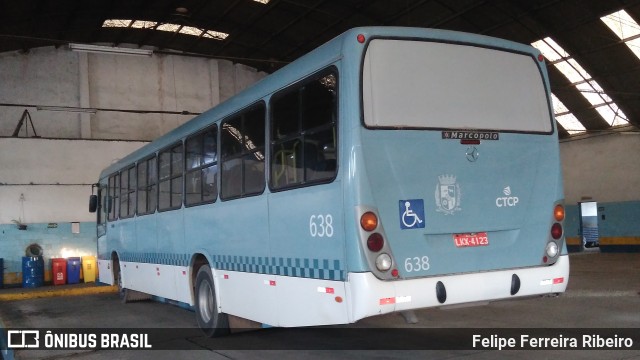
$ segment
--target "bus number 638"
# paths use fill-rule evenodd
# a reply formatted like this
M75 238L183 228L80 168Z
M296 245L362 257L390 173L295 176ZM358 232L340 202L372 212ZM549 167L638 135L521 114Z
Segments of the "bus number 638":
M430 269L429 256L423 256L421 257L415 257L411 258L411 257L405 259L404 264L406 272L426 271Z
M332 237L334 233L334 230L332 225L333 221L332 215L330 214L323 215L322 213L318 215L313 215L310 217L309 224L310 235L313 237Z

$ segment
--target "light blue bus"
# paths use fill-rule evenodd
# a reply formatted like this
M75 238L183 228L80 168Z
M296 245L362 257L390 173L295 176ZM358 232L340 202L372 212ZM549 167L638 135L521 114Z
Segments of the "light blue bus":
M98 195L93 198L97 211L99 281L119 285L125 300L144 293L193 305L199 325L211 337L229 332L229 320L246 319L259 323L285 327L352 323L374 315L430 307L442 307L565 292L570 267L563 234L564 208L556 125L551 110L548 79L543 57L532 47L490 37L441 30L388 27L353 28L249 88L106 168L99 177Z

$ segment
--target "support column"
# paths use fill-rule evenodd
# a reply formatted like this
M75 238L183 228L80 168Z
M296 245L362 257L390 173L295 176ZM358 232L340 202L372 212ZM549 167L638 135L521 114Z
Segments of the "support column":
M210 102L209 107L214 107L220 103L220 81L218 61L213 59L209 60L210 70L209 72L210 76Z
M79 74L79 99L81 108L90 108L89 75L88 54L84 52L78 53L79 64L78 68ZM91 114L87 113L79 113L79 137L82 139L89 139L92 137L91 130Z

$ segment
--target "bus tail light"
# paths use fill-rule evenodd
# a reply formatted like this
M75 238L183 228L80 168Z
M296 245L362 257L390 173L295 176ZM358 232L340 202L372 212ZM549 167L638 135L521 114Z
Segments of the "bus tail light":
M387 271L391 268L392 264L392 260L390 256L385 253L381 253L376 259L376 268L380 271Z
M550 258L554 258L558 255L559 251L558 244L557 246L556 242L551 241L547 243L546 250L546 255Z
M368 266L369 271L376 277L381 280L391 280L399 278L399 274L390 244L389 240L385 233L383 223L377 210L375 207L361 205L356 207L355 217L357 233L361 246L363 256Z
M367 246L370 251L375 252L379 252L384 246L384 239L381 234L377 233L373 233L368 237L367 242Z
M360 220L360 224L363 230L368 231L373 231L377 228L378 224L378 219L375 213L368 211L361 216Z
M555 206L554 211L554 217L556 221L563 221L565 217L565 211L564 207L560 204L559 204Z
M560 253L560 251L562 244L561 240L564 234L563 223L566 216L564 206L559 203L554 206L553 213L552 224L550 230L551 239L547 242L542 260L543 264L550 264L554 263Z
M554 223L551 228L551 235L553 239L557 240L561 237L563 232L562 225L559 223Z

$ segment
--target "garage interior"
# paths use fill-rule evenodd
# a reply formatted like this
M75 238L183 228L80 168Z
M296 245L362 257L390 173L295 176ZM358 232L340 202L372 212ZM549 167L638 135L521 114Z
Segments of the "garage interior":
M95 255L95 218L86 211L86 200L102 168L213 106L351 27L375 25L426 27L471 32L535 45L545 55L549 72L561 151L567 208L566 237L570 251L581 251L588 237L603 251L637 251L640 247L640 168L637 163L640 146L640 59L640 25L640 4L632 1L544 1L525 4L501 1L405 1L392 3L381 1L217 1L123 1L90 3L42 1L0 4L0 165L0 225L2 229L0 249L5 266L4 285L21 283L20 259L29 245L41 245L45 258ZM591 219L597 219L597 239L591 239L594 231L583 231L580 204L584 202L597 203ZM132 49L136 55L100 52L109 47ZM81 45L100 45L95 49L83 50ZM20 231L18 224L27 224L27 231Z
M348 29L361 26L407 26L452 30L497 37L535 46L543 53L548 69L561 153L566 210L565 235L570 253L639 253L640 245L640 1L625 0L607 1L547 0L533 2L464 0L454 2L441 0L372 1L358 0L252 0L64 1L43 0L0 3L0 260L0 289L22 286L22 257L40 250L45 260L44 283L52 282L51 259L96 255L96 216L87 211L87 201L101 169L234 95ZM626 255L637 273L640 257Z

